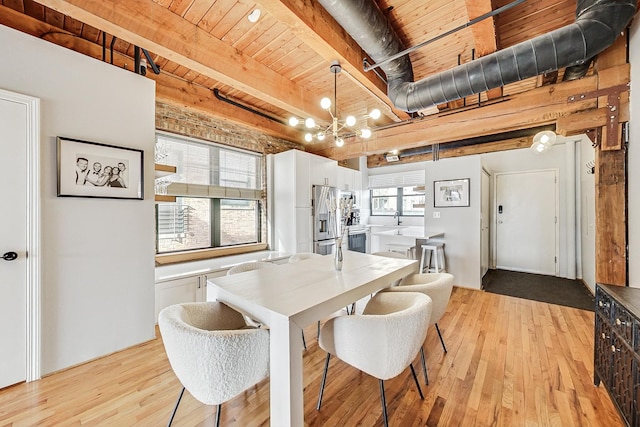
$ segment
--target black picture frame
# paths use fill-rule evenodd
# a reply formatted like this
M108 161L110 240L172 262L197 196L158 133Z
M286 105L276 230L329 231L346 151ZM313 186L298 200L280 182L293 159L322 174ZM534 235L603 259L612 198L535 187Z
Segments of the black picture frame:
M464 178L462 179L444 180L434 181L434 207L438 208L443 207L466 207L470 206L470 198L469 196L470 178Z
M114 199L131 199L142 200L144 196L144 154L142 150L105 144L58 136L57 140L57 197L64 197L107 198Z

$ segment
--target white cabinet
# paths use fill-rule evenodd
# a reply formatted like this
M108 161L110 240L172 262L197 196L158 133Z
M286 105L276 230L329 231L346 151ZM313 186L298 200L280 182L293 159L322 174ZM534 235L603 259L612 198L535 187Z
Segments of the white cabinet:
M313 252L311 193L313 185L327 185L336 186L337 161L296 150L291 150L273 155L273 249L286 253Z
M302 153L309 156L310 162L311 185L322 185L337 186L337 161L307 153Z
M360 171L354 170L349 168L337 166L337 183L336 185L339 190L355 192L359 192L362 186L361 181L361 175Z
M159 312L164 308L171 305L180 303L205 301L206 293L206 278L200 274L196 276L188 277L168 281L160 282L155 284L155 317L157 322Z

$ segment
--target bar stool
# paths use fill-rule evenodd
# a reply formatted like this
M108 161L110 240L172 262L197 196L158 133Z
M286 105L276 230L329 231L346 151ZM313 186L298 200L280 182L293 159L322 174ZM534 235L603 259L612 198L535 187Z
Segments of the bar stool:
M435 273L446 272L446 268L444 248L444 243L427 241L427 243L421 245L422 251L420 266L420 272L424 272L425 265L428 273ZM431 265L433 259L433 268Z

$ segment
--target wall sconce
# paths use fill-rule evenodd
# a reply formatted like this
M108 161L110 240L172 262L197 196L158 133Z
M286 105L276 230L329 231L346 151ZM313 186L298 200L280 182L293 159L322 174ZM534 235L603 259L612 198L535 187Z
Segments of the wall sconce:
M530 149L537 153L542 153L548 150L555 143L557 136L553 131L541 131L536 134L533 139L533 142Z

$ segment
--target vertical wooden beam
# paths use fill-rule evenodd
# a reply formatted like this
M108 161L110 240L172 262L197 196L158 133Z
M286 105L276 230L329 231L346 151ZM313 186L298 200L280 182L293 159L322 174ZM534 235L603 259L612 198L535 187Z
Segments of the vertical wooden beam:
M626 155L625 150L614 150L604 151L598 148L596 152L595 194L596 244L596 282L625 286L627 280L626 203L625 197Z
M600 128L601 141L596 151L595 195L596 235L596 261L595 276L596 282L623 286L627 285L627 224L626 175L626 152L621 130L617 134L617 141L607 141L607 126ZM598 56L595 66L595 72L599 74L608 69L627 63L627 38L625 32L613 45ZM607 107L607 96L598 99L598 107ZM605 84L601 84L598 89L604 88Z

